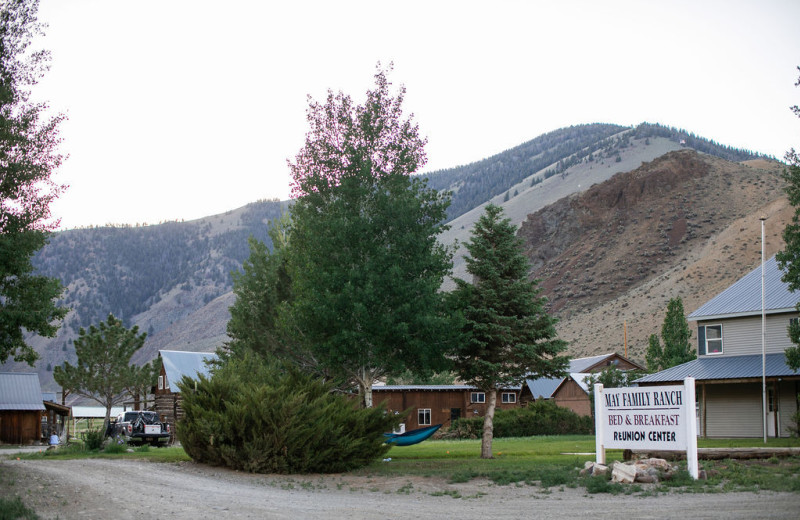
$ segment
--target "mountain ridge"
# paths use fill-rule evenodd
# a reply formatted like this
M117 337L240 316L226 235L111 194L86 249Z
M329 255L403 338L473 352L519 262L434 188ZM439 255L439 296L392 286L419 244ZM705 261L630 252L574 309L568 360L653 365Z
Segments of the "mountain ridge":
M147 342L134 361L142 362L154 357L159 349L210 351L224 341L232 296L229 272L240 268L248 253L246 238L251 235L268 243L267 222L286 209L288 202L260 201L225 213L183 223L166 223L159 226L79 229L57 233L35 259L37 268L46 275L61 277L67 290L64 301L72 308L57 339L32 338L31 343L42 356L36 368L46 389L53 386L50 368L66 360L75 362L71 341L79 328L106 318L109 312L149 333ZM522 232L531 216L555 203L562 205L584 193L600 193L600 186L617 176L655 162L666 154L688 150L685 142L692 134L655 125L626 128L606 124L603 131L617 131L574 150L553 155L559 159L524 172L504 189L450 221L451 229L439 239L448 245L467 241L471 227L488 201L499 202ZM591 314L592 309L562 304L563 283L555 284L543 279L543 286L560 320L559 332L575 343L569 352L577 355L590 350L577 328L568 326L576 313ZM733 153L754 160L759 154L736 151L700 140L702 147L719 150L720 155ZM517 154L517 162L526 163L520 147L493 156L499 163L510 163L508 154ZM463 250L457 250L454 276L464 277ZM766 174L773 180L782 166L776 162L759 159L771 173ZM470 176L492 175L500 166L477 170L471 165ZM606 299L602 305L622 305L626 292ZM561 142L586 143L570 137L582 127L570 127ZM562 271L536 271L533 275L564 278ZM771 180L770 202L779 198L779 185ZM543 252L529 245L533 259ZM638 280L639 285L653 283L652 278ZM703 153L691 160L701 165ZM147 277L158 275L162 280L157 283ZM31 370L26 366L15 366L13 370ZM664 269L674 269L671 263L664 263ZM596 346L598 352L609 350L603 346ZM430 184L435 173L426 175ZM480 161L491 167L491 160ZM550 247L558 249L557 240Z

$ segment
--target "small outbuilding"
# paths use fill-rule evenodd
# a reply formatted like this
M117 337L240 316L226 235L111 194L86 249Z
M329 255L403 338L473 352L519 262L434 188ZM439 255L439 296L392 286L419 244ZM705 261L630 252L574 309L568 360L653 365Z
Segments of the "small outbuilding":
M18 373L2 372L0 376L0 443L25 445L40 441L42 437L42 414L46 409L44 405L38 374L34 373Z

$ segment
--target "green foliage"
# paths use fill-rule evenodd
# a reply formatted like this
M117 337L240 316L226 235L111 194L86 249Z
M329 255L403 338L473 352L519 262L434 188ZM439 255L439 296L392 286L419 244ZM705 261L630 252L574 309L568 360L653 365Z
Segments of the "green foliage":
M690 341L691 333L684 312L682 298L671 298L668 304L667 311L661 330L661 337L664 343L662 347L657 336L651 335L649 339L649 344L646 354L647 367L649 372L657 372L696 359L696 354L693 350Z
M177 434L187 454L196 461L213 465L222 465L238 470L263 473L325 473L346 471L363 466L383 456L390 447L384 443L383 433L396 426L398 419L385 413L384 408L360 409L354 401L340 394L331 393L329 386L293 368L282 368L253 355L246 355L241 358L232 358L215 371L211 380L201 376L195 391L194 382L186 378L178 384L183 398L184 418L177 424Z
M103 453L114 454L127 453L128 446L126 443L120 440L110 439L103 449Z
M77 356L77 365L74 366L67 362L54 368L53 374L55 381L67 391L92 399L106 408L106 422L108 421L111 407L122 402L127 395L147 393L148 389L155 384L160 367L160 359L140 367L130 363L133 354L142 347L146 338L146 333L139 335L137 325L130 329L125 328L119 319L110 314L105 322L101 322L97 327L91 326L88 331L81 329L78 338L73 341Z
M785 190L790 203L795 209L791 222L784 228L782 236L785 243L785 249L776 253L776 259L780 268L785 272L782 278L792 292L800 289L800 158L793 148L784 155L789 167L784 170L783 177L786 184ZM800 326L796 323L791 325L788 330L790 339L794 345L786 349L786 360L789 367L796 371L800 370ZM800 108L796 104L791 110L800 118ZM800 78L794 85L800 87ZM800 313L800 303L796 308Z
M50 222L50 203L58 197L65 187L52 182L51 176L63 160L57 149L59 141L58 128L64 116L46 117L46 104L29 102L30 89L43 75L48 66L49 54L43 51L31 51L29 47L34 36L41 34L41 26L37 21L38 1L5 1L0 8L0 364L10 358L33 365L39 355L25 342L25 334L31 332L46 337L54 337L58 327L55 323L66 315L67 309L54 304L62 291L60 281L42 276L34 276L31 258L46 243L49 231L57 227L57 222Z
M524 255L522 241L516 235L516 229L508 218L503 218L501 207L490 204L475 225L470 242L465 245L470 255L466 257L467 271L473 276L474 284L456 278L457 289L451 294L451 305L457 315L463 316L462 335L451 353L455 369L461 380L487 392L489 405L485 416L482 457L491 458L492 422L497 387L518 384L526 377L558 377L563 375L569 360L559 354L565 350L566 343L556 338L555 319L547 314L537 281L528 281L529 259Z
M425 180L412 175L425 163L424 144L416 124L402 116L403 87L394 98L384 71L377 71L375 89L368 91L366 103L356 106L348 95L329 92L325 104L311 101L307 114L310 127L305 144L290 167L293 179L293 194L299 197L292 209L293 228L290 236L289 259L294 299L290 322L318 362L337 378L357 382L365 406L371 406L371 384L377 378L401 372L407 368L438 370L443 363L442 342L450 328L441 308L440 287L451 266L451 253L437 241L450 198L427 187Z
M19 496L12 498L0 498L0 520L37 520L40 518L35 512L35 511L29 508L23 503Z
M223 357L229 354L241 354L247 350L263 356L275 355L281 358L298 360L299 348L294 348L296 342L292 341L292 335L283 333L280 324L279 312L281 307L291 302L291 279L288 273L287 256L288 239L291 223L289 216L285 214L280 218L271 222L269 233L273 247L272 251L268 250L266 244L252 237L248 239L250 250L250 257L244 262L242 271L232 273L233 285L236 301L230 308L231 318L227 326L227 333L231 339L219 353Z
M86 450L95 451L99 450L102 446L105 439L105 433L102 429L100 430L92 430L86 431L83 435L84 446Z
M494 417L494 437L500 438L515 437L524 437L541 435L590 434L593 430L593 422L591 417L581 416L566 408L558 406L550 401L539 401L522 408L497 411ZM483 418L462 418L455 420L447 434L448 438L474 439L480 437L483 425Z

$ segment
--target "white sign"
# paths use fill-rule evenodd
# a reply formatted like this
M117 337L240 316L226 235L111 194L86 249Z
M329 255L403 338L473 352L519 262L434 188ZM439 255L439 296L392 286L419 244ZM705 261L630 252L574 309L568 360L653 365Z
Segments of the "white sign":
M603 390L603 398L606 416L604 427L604 444L606 448L635 449L683 450L687 449L686 432L686 411L683 386L660 386L658 387L608 388Z
M595 384L595 415L597 458L598 462L605 463L605 448L677 451L686 451L689 471L694 478L698 478L694 378L686 378L683 385L613 388L605 388L600 384Z

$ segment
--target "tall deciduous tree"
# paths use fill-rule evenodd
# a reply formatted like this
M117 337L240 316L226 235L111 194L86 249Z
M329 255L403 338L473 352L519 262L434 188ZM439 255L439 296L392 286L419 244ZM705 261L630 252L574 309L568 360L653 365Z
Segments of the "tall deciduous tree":
M789 201L795 209L792 220L784 229L783 236L786 246L784 250L777 253L776 258L779 265L784 271L783 281L787 283L791 292L800 289L800 157L793 148L786 153L785 158L788 165L783 174L786 185L785 190L788 196ZM794 345L786 349L787 364L794 370L800 370L800 324L792 323L788 328L789 337ZM797 104L790 108L800 118L800 108ZM800 78L794 85L800 87ZM800 311L800 304L798 304L797 310Z
M653 372L666 369L696 359L696 354L693 350L690 341L691 333L685 316L682 298L671 298L668 304L666 314L661 331L662 346L657 336L650 335L649 345L646 355L646 359L648 371Z
M54 304L62 290L59 280L34 275L30 257L46 243L48 233L58 224L50 221L49 205L65 188L52 182L51 175L63 160L57 152L59 125L64 116L45 117L46 104L29 102L30 90L47 68L49 55L46 51L31 52L29 48L33 36L42 31L36 19L38 0L7 0L0 5L0 364L10 357L32 365L39 355L25 342L26 331L52 338L58 329L54 322L63 318L67 310Z
M144 345L146 333L139 334L137 325L130 329L125 328L119 319L110 314L105 322L101 322L96 328L93 324L88 331L80 329L78 338L74 340L77 357L77 367L67 362L54 368L53 376L55 380L64 390L92 399L106 408L106 425L109 421L111 408L120 403L129 395L135 395L139 392L154 385L160 368L160 362L154 362L139 366L131 364L132 355Z
M324 367L358 384L364 407L372 406L372 381L382 376L399 373L407 367L435 369L443 360L440 334L447 330L439 289L451 266L451 253L435 239L442 230L450 197L428 188L425 180L412 176L425 162L424 139L419 136L418 126L402 114L404 87L393 97L385 72L378 67L374 89L368 91L365 104L357 106L347 94L330 92L324 105L311 100L307 116L310 127L304 146L290 165L296 202L292 209L293 226L290 238L290 272L294 289L293 321L316 360Z
M463 315L463 336L457 343L452 354L457 372L462 380L483 390L487 396L487 408L484 420L481 451L481 458L492 458L493 422L498 388L519 384L527 377L561 377L568 366L568 358L561 355L567 343L557 338L554 318L548 315L538 282L529 280L530 262L524 254L522 241L516 235L516 228L508 218L504 218L500 207L490 204L475 225L470 242L465 245L470 255L466 258L467 270L473 277L473 284L456 278L457 288L452 294L454 307Z

